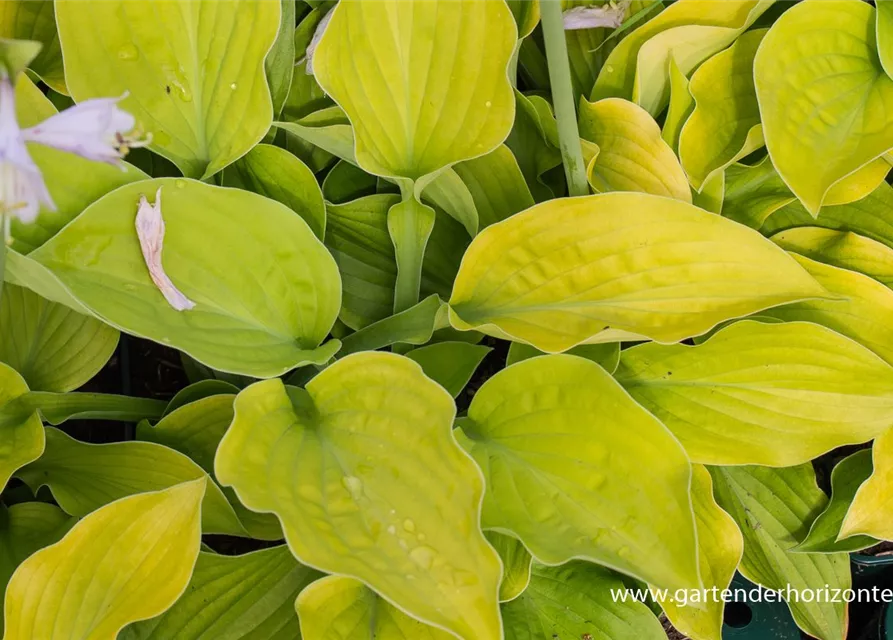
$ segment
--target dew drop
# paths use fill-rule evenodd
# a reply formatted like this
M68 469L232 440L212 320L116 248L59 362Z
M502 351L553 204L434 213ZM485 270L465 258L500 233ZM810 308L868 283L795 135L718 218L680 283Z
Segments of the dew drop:
M230 86L231 90L235 90L237 88L237 84L235 83L231 83Z
M430 569L436 557L435 551L429 547L425 546L419 546L410 551L409 556L414 562L424 569Z
M178 188L185 188L186 184L186 180L177 179L175 182L175 186Z
M488 100L487 102L486 100L485 106L489 108L490 107L492 106L492 102Z
M389 534L394 535L396 534L396 528L394 525L390 525L387 529L387 530Z
M614 71L614 67L611 65L607 65L605 68L606 72L609 73L613 73Z
M131 61L139 58L139 52L137 48L132 44L126 44L119 49L117 53L119 59Z
M398 543L401 548L405 550L408 549L408 545L406 541L402 539L398 539Z
M363 488L361 480L353 476L344 476L342 479L342 483L355 501L360 497L361 497Z
M415 531L415 523L410 519L406 519L403 524L403 526L404 530L411 533Z

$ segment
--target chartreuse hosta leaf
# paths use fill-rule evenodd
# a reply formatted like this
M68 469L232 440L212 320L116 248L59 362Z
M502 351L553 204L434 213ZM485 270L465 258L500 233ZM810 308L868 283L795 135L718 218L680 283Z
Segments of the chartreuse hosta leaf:
M152 493L143 493L118 500L95 511L76 524L60 542L37 552L19 566L8 585L5 600L5 640L71 640L83 638L114 638L129 623L154 617L168 609L186 589L199 552L201 504L206 482L203 478Z
M720 2L709 0L681 0L637 27L620 42L608 58L599 75L591 96L592 101L612 96L631 99L655 116L665 107L669 96L669 60L673 58L682 74L687 75L703 61L730 44L772 4L772 0L735 0Z
M96 162L40 144L28 144L28 151L41 172L57 210L51 211L42 207L35 222L26 225L15 219L11 225L12 246L15 250L26 253L41 245L101 196L119 187L148 177L145 173L129 164L122 162L122 167L100 162ZM16 81L16 114L21 127L33 126L57 113L56 109L27 76L21 74ZM45 4L52 15L52 6L50 2L25 0L22 4L36 7ZM0 12L6 6L5 2L0 7Z
M592 188L597 192L620 191L635 191L670 197L691 203L691 192L686 177L672 149L662 138L660 128L650 114L634 103L618 98L608 98L592 103L582 100L580 105L579 128L581 137L598 145L598 152L587 165L587 177Z
M509 148L503 144L492 151L482 156L458 163L453 166L453 171L462 182L472 198L479 229L500 221L533 205L534 201L517 160ZM422 195L429 195L448 173L443 173L442 177L432 182Z
M877 44L880 61L885 71L889 77L893 78L893 5L887 0L879 0L875 3L876 7L876 30Z
M503 563L503 577L500 587L500 601L504 602L512 600L519 596L529 585L533 560L531 555L520 541L514 537L493 531L485 531L485 537L498 553Z
M174 0L160 4L131 3L126 0L60 0L55 6L68 87L76 102L96 97L127 95L121 106L135 116L140 127L152 134L152 149L172 161L186 176L198 178L211 176L247 152L266 134L272 120L272 103L264 72L264 59L275 41L280 23L280 2Z
M691 493L697 527L699 566L706 589L715 587L720 590L728 588L741 559L743 551L743 537L736 523L714 500L713 485L709 472L701 465L693 465ZM674 600L657 600L664 612L675 628L684 634L698 640L720 640L722 636L723 603L709 596L703 591L704 598L680 606Z
M661 132L661 136L675 153L678 151L679 137L682 129L694 108L694 99L689 88L690 83L687 77L679 68L674 57L670 56L669 66L670 100Z
M325 232L325 204L320 188L312 171L299 159L284 149L266 144L259 144L225 171L224 185L249 190L277 201L289 207L305 221L319 239L323 240Z
M0 302L0 360L17 370L33 391L67 392L82 386L102 368L112 355L118 343L119 334L116 330L94 318L82 315L62 305L51 302L24 288L5 284Z
M878 241L893 249L893 188L883 181L876 189L863 199L845 205L823 207L817 218L813 218L797 201L779 209L765 220L760 229L763 234L769 236L794 227L807 226L815 226L844 231L851 231Z
M45 444L44 430L39 414L35 411L21 415L16 411L14 415L0 417L0 492L4 488L11 477L19 468L37 459L43 453ZM30 391L24 380L14 369L0 362L0 407L4 407Z
M9 508L0 504L0 597L5 594L6 586L18 565L37 550L59 541L77 520L69 516L56 506L42 502L29 502L13 505ZM0 609L0 626L4 619L2 609Z
M679 157L693 187L700 192L705 184L730 165L763 145L759 108L753 84L753 59L766 32L765 28L744 33L731 47L709 59L696 70L691 79L689 89L695 102L695 108L683 127L679 139Z
M782 306L767 310L761 314L789 322L799 320L821 324L866 346L889 363L893 365L893 291L877 281L860 273L823 264L791 253L836 299L812 300Z
M477 2L473 0L444 0L417 2L394 0L349 0L338 4L314 55L314 73L321 86L345 111L355 131L355 158L360 167L373 174L398 180L404 199L388 213L388 229L395 246L398 268L395 311L402 311L418 301L422 260L434 221L434 210L420 202L422 190L447 166L490 152L505 140L513 122L515 101L507 70L517 39L517 27L505 2Z
M345 576L327 576L313 583L301 592L295 604L300 621L301 637L305 640L450 640L455 635L420 622L391 604L361 582L353 578Z
M183 454L158 444L146 442L122 442L106 444L89 444L77 441L58 429L46 428L46 449L40 458L16 472L17 476L27 483L35 494L41 486L47 486L60 506L71 515L81 517L110 502L135 493L158 490L206 476L202 469ZM210 481L205 495L202 521L204 532L237 535L247 535L219 487Z
M885 74L878 58L877 43L870 35L874 24L874 9L869 4L853 0L810 0L787 9L767 34L754 61L754 75L766 144L775 168L810 213L816 215L833 185L893 148L893 123L884 107L893 97L893 80Z
M236 417L217 452L216 469L219 481L234 487L245 505L257 511L276 513L282 522L288 544L299 561L324 571L355 577L412 616L467 639L494 640L502 636L496 600L501 571L499 559L479 530L479 512L483 487L479 470L456 444L450 431L456 410L450 395L423 374L420 366L405 357L381 352L364 352L341 359L314 377L303 390L284 386L276 379L255 384L240 393L235 403Z
M120 633L117 640L207 640L299 640L301 636L294 605L296 597L308 584L322 576L319 572L297 563L285 545L233 557L200 552L189 585L177 602L161 616L130 625Z
M520 596L502 606L507 640L542 640L550 638L609 640L632 638L644 640L662 640L667 637L659 621L645 603L632 601L618 602L611 597L612 592L622 592L627 586L616 573L595 564L581 561L573 561L555 568L534 563L530 584Z
M11 0L0 5L0 37L15 40L35 40L41 42L43 46L38 54L27 66L53 89L63 94L67 93L65 83L62 54L56 29L53 1L49 0Z
M893 430L888 430L874 441L872 452L873 469L870 476L857 490L841 526L838 539L847 539L854 535L870 536L880 539L893 539L893 528L890 521L890 496L893 491Z
M683 449L665 427L641 407L598 365L578 356L560 355L529 359L512 366L488 380L475 395L466 418L460 421L457 437L485 473L486 483L482 523L484 528L511 533L520 539L536 559L548 564L559 564L576 557L590 559L667 588L698 587L700 582L696 558L695 529L689 492L691 468Z
M484 230L475 238L464 257L451 297L451 320L458 329L478 329L489 334L526 342L544 351L559 352L584 342L609 342L641 335L662 342L673 342L704 333L718 323L787 302L827 295L821 287L795 262L758 233L681 201L646 194L612 193L545 202Z
M406 343L416 345L424 344L430 341L435 330L449 327L446 306L435 294L419 302L410 308L367 326L345 337L338 356L342 357L357 352L375 350L398 343Z
M826 507L811 524L808 534L794 550L806 552L852 552L872 546L877 543L876 539L863 535L854 535L838 541L842 525L858 489L871 475L873 470L871 450L861 450L849 456L836 464L831 472L831 481L832 495ZM883 512L883 507L877 504L877 508Z
M186 455L207 473L214 478L214 459L220 442L233 419L233 403L238 389L231 387L224 393L205 397L171 410L153 427L146 420L137 425L136 434L138 439L163 445ZM281 540L283 536L279 523L273 515L254 512L244 507L231 489L227 488L224 493L243 527L252 538L267 540Z
M725 183L722 215L752 228L759 229L774 212L796 201L796 197L790 191L775 170L768 156L754 165L733 164L725 169Z
M449 341L427 345L410 351L406 355L420 365L427 376L442 386L455 398L461 393L482 361L492 349L486 346L455 341Z
M847 553L816 554L812 553L798 553L791 551L829 500L816 484L814 472L810 463L794 467L780 468L753 466L711 468L717 502L736 520L744 538L744 553L738 570L749 580L774 590L835 589L846 589L851 587L849 560ZM809 634L821 640L844 640L847 629L847 606L845 602L805 601L792 598L788 605L798 626Z
M643 344L623 351L616 377L633 397L662 421L677 437L693 461L708 464L757 464L773 466L788 466L806 462L836 447L869 441L893 425L893 368L867 348L829 329L807 322L768 324L760 322L742 321L731 324L698 346Z
M568 350L567 353L589 359L603 367L609 373L615 373L620 357L620 342L613 343L589 344L579 345ZM506 367L516 363L537 356L546 354L529 345L517 342L512 342L506 360Z
M340 280L334 260L300 217L283 205L249 192L212 186L185 179L164 178L128 185L98 200L65 229L28 256L47 268L94 314L119 329L178 348L214 369L259 377L275 376L307 362L325 362L337 349L337 341L316 349L329 332L340 307ZM163 267L176 286L197 305L192 310L178 311L169 305L152 281L137 239L134 221L140 195L154 199L159 188L166 229L163 251Z
M553 191L542 179L543 174L561 165L561 156L558 146L557 124L550 105L543 97L535 95L526 96L515 91L516 107L514 124L505 144L511 149L517 160L534 200L538 202L554 197Z
M848 231L840 231L818 227L798 227L781 232L773 236L772 240L787 250L830 265L859 272L872 277L889 287L893 286L893 248L871 239Z

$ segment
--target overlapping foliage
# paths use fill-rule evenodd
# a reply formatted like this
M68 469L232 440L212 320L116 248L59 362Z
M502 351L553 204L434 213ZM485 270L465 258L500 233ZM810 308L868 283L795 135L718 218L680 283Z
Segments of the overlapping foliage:
M0 581L4 639L517 640L662 638L658 610L693 640L720 640L723 604L616 601L610 591L639 586L692 590L727 589L736 571L767 588L849 588L848 553L893 538L893 188L886 181L893 158L893 23L888 0L676 0L479 0L8 0L0 4L0 81L14 84L17 125L31 128L72 103L117 96L150 143L116 167L33 142L27 148L55 203L26 222L0 184L0 215L8 224L0 306ZM179 351L194 383L163 401L81 390L116 354L122 333ZM849 616L844 603L790 602L799 628L822 640L845 639ZM147 197L164 220L163 244L153 263L134 218ZM84 418L137 423L123 438L78 439L66 423ZM830 496L820 489L811 462L846 444L859 448L833 466ZM553 19L562 9L575 18L567 31ZM170 287L190 304L171 305Z

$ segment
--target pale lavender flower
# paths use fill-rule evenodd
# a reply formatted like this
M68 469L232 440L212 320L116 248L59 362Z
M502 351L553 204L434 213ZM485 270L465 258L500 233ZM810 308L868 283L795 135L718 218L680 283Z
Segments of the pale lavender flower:
M129 149L147 145L149 140L139 140L125 135L134 129L136 123L134 117L117 106L122 98L105 98L91 99L71 107L22 132L26 141L39 143L78 155L87 159L117 165Z
M15 91L7 76L0 79L0 215L5 221L4 237L9 238L8 226L13 216L24 223L31 223L36 219L41 205L55 211L55 206L44 182L42 174L31 158L15 116Z
M195 303L188 299L173 283L164 270L162 263L162 255L165 232L165 226L161 209L161 187L157 191L154 204L150 204L144 194L140 199L135 223L137 234L144 259L152 280L170 306L178 311L190 310L195 307Z

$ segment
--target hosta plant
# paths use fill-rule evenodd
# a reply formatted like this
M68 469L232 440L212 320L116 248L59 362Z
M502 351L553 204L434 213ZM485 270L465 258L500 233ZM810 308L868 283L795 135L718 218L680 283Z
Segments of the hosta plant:
M659 640L669 623L692 640L721 640L725 591L737 573L770 590L848 590L852 585L848 555L893 539L893 191L893 4L887 0L318 0L5 0L0 7L0 622L5 640L502 640ZM819 640L844 640L851 623L846 601L786 599L795 624ZM626 590L651 589L649 597L617 597Z

